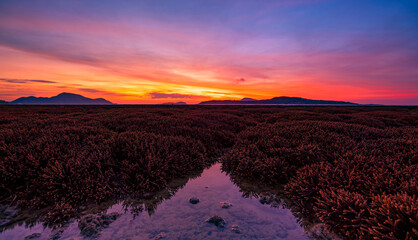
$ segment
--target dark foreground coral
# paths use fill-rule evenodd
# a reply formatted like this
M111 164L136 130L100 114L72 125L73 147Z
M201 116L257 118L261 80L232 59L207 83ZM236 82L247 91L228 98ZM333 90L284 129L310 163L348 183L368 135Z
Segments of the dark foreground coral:
M48 221L57 222L70 217L76 213L78 205L93 202L99 203L107 199L126 194L140 194L157 191L165 187L170 180L188 175L203 168L213 162L220 149L232 146L236 134L246 126L234 115L220 110L208 111L188 109L166 108L70 107L7 107L0 108L0 195L3 201L11 200L23 207L40 208L52 206L54 210L45 215Z
M418 204L417 200L418 188L418 146L417 109L363 109L347 108L334 109L330 108L317 111L310 109L303 111L290 111L272 114L256 126L248 128L239 134L237 141L230 153L223 158L223 168L237 177L250 179L274 186L285 184L285 193L304 216L312 221L324 222L327 229L349 239L418 239Z
M163 189L172 180L201 170L222 154L223 169L235 176L281 188L305 217L311 220L325 223L326 228L348 239L418 239L417 173L418 169L418 108L363 107L241 107L237 106L137 107L83 107L1 106L0 113L0 200L31 209L53 206L44 217L49 222L60 222L77 214L80 205L103 202L107 199L129 194L142 195Z

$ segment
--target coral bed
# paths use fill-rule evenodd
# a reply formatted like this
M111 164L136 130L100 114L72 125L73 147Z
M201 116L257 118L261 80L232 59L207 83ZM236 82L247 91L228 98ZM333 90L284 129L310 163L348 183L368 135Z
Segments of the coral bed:
M306 218L315 222L324 222L327 229L349 239L418 239L418 217L417 188L418 174L418 108L394 107L253 107L227 106L142 107L116 106L109 107L41 106L0 106L0 201L16 204L23 208L37 209L52 206L45 218L48 222L59 222L76 215L79 205L93 202L100 203L107 199L129 194L145 194L163 189L172 180L201 170L221 157L223 169L235 177L244 178L280 188Z

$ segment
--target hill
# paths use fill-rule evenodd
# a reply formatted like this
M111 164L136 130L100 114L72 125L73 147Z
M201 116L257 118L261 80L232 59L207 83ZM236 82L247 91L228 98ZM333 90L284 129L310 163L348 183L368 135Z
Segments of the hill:
M36 97L32 96L28 97L21 97L9 103L14 104L37 105L109 105L113 103L102 98L93 99L85 97L81 95L69 93L64 92L56 96L48 98L49 97Z
M187 105L187 103L185 102L168 102L164 103L159 104L161 105Z
M257 100L248 98L244 98L241 100L218 100L206 101L199 103L202 105L358 105L355 103L341 101L321 100L315 100L296 97L287 97L283 96L281 97L276 97L271 99L261 100Z

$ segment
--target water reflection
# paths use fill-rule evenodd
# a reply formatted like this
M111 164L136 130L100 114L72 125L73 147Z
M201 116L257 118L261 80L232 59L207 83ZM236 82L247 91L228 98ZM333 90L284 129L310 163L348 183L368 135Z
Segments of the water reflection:
M218 163L207 169L198 178L178 180L170 184L170 187L155 195L149 196L145 199L128 199L114 204L100 215L88 215L90 221L97 225L97 234L80 233L80 222L86 219L86 215L79 220L68 223L57 236L61 239L83 239L87 238L110 239L309 239L304 230L297 222L290 210L282 208L282 201L271 194L258 192L246 186L242 189L232 182L229 177L221 171L221 164ZM6 230L0 233L0 239L21 239L33 233L41 233L40 239L47 239L55 231L47 227L43 228L39 222L32 229L21 226ZM223 228L219 227L205 221L216 215L222 218L225 223ZM192 196L199 199L198 204L193 204L188 201ZM227 202L229 207L222 208L221 202ZM105 225L99 225L104 221Z

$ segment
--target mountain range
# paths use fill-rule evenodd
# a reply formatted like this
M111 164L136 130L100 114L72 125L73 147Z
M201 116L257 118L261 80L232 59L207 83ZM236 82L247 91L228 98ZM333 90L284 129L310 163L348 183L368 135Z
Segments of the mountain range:
M205 101L198 104L200 105L359 105L355 103L341 101L321 100L315 100L296 97L289 97L283 96L281 97L275 97L271 99L259 100L254 99L250 98L244 98L240 100L217 100ZM28 97L22 97L8 103L9 104L36 105L110 105L114 104L109 101L102 98L93 99L85 97L81 95L70 93L64 92L56 96L50 97L36 97L32 96ZM167 102L160 105L186 105L186 102ZM1 104L5 104L4 100Z
M200 105L283 105L339 105L359 105L355 103L341 101L321 100L315 100L296 97L289 97L283 96L281 97L275 97L271 99L262 100L258 100L250 98L244 98L240 100L214 100L201 102Z
M93 99L85 97L81 95L64 92L56 96L50 97L36 97L32 96L28 97L22 97L15 100L8 104L13 104L36 105L109 105L114 104L102 98Z

